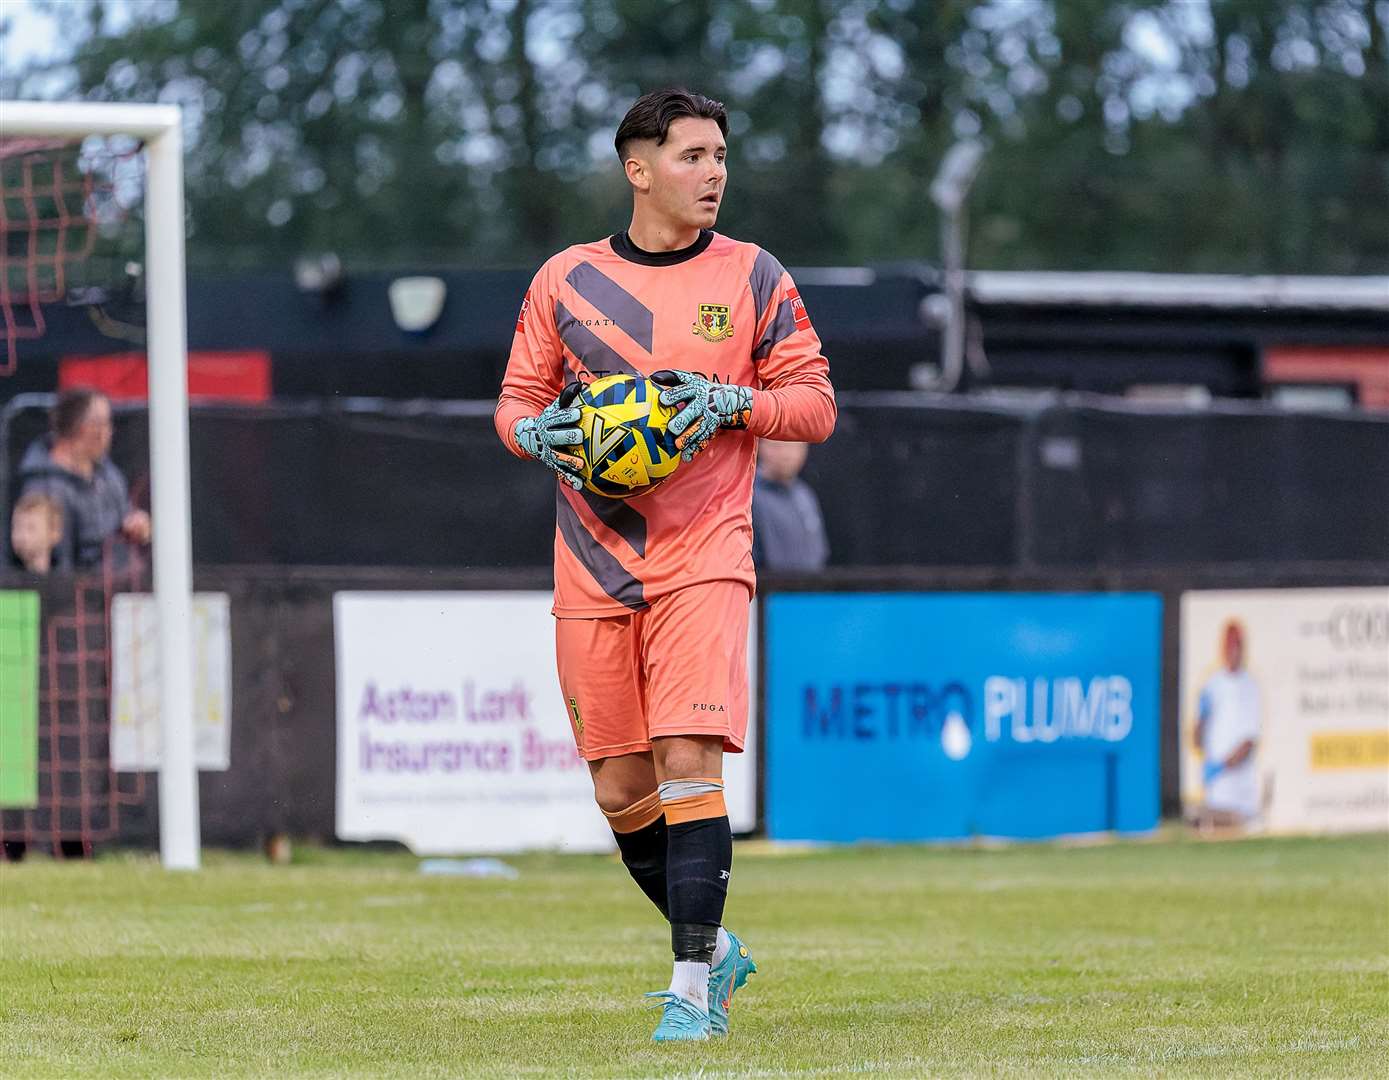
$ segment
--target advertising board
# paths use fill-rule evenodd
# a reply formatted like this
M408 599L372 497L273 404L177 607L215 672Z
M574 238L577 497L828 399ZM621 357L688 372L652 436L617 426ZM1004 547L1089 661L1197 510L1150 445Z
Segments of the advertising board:
M766 702L766 826L772 838L834 841L950 839L978 836L1035 838L1113 830L1137 833L1155 828L1158 817L1158 725L1161 601L1156 595L930 594L777 594L765 600Z
M163 763L163 738L160 707L160 675L159 618L154 596L122 592L111 600L111 720L110 749L111 769L118 771L157 771ZM230 738L232 667L229 595L223 593L195 593L192 600L194 759L199 770L224 771L230 768Z
M1277 832L1330 832L1389 829L1389 588L1337 588L1187 592L1181 601L1181 782L1184 812L1201 827L1259 829Z
M40 603L37 592L0 590L0 807L31 808L38 805L38 743Z
M334 604L337 651L337 836L350 840L398 839L421 854L498 853L537 849L608 851L614 847L611 833L594 800L588 768L577 754L555 667L555 633L549 592L399 593L337 593ZM725 757L725 780L733 830L750 831L756 822L755 728L750 726L748 753Z

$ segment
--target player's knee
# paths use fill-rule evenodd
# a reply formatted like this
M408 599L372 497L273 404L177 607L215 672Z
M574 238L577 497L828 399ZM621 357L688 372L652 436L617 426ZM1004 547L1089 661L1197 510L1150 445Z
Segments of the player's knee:
M650 755L633 754L601 759L589 763L596 801L603 814L610 816L621 813L647 797L654 797L657 782Z
M664 737L653 740L653 752L658 776L664 778L701 777L719 777L722 773L723 737L716 735L682 735Z
M663 816L662 802L657 791L653 790L633 796L631 791L596 790L595 795L599 806L613 831L620 834L632 833L644 828Z
M656 797L654 776L643 775L637 770L601 769L594 772L593 778L595 799L601 811L607 816L622 813L643 800Z
M609 815L620 812L645 796L649 791L640 790L631 785L622 784L595 778L594 793L596 802L603 813Z

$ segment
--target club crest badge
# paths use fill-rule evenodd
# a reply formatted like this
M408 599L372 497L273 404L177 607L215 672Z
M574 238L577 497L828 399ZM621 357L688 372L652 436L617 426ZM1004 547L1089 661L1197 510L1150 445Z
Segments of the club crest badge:
M698 317L692 328L692 332L711 342L718 342L731 337L734 331L730 318L730 309L728 305L708 304L699 304Z

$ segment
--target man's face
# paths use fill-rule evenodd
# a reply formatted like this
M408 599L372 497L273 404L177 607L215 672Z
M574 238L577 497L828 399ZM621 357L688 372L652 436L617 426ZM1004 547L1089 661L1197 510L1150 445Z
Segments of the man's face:
M725 143L717 122L710 119L682 117L670 123L665 142L658 146L649 141L638 145L634 154L644 162L653 208L673 224L701 229L712 228L716 221L727 177Z
M798 476L805 463L808 451L807 443L799 442L784 442L763 439L758 443L758 468L766 477L775 482L788 484Z
M1224 658L1228 671L1238 671L1242 665L1243 655L1243 637L1238 627L1232 626L1227 629L1224 642Z
M58 540L48 510L39 508L16 512L12 517L11 548L26 565L53 548Z
M98 397L93 399L78 430L76 440L84 456L94 461L104 458L110 450L113 428L111 405L105 398Z

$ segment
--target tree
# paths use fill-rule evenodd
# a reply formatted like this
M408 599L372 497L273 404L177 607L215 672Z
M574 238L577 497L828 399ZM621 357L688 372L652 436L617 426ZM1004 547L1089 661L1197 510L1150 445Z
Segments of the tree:
M729 105L731 187L720 226L802 264L934 258L938 225L925 191L944 152L958 136L985 137L992 147L970 202L971 263L1012 268L1211 270L1262 272L1385 272L1389 255L1389 3L1379 0L222 0L131 10L90 0L61 0L74 52L58 64L0 76L0 92L182 102L189 118L190 263L196 267L285 264L296 255L326 248L359 265L534 265L561 245L623 227L629 195L611 152L612 131L634 96L657 85L688 84Z

